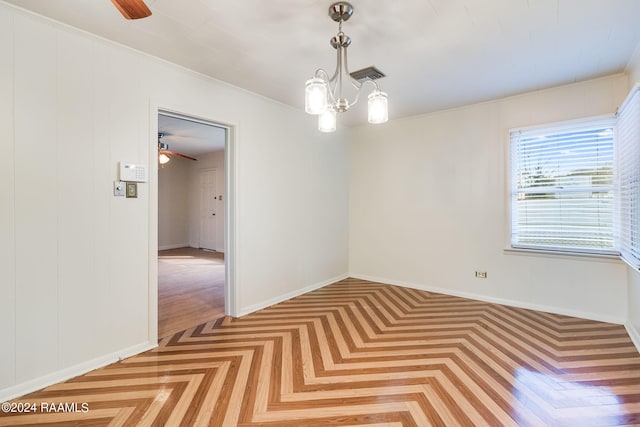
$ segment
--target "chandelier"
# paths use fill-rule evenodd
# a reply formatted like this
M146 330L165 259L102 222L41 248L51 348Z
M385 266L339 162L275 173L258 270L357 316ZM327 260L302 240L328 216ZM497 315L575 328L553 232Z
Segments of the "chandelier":
M306 82L305 93L305 111L310 114L319 116L318 127L321 132L332 132L336 130L336 117L338 112L345 112L358 102L361 90L366 83L374 86L372 91L368 96L368 122L374 124L383 123L388 120L388 103L387 94L381 91L375 79L386 76L374 67L370 67L350 73L348 69L347 58L347 48L351 42L351 38L342 32L342 24L350 18L353 13L353 6L346 2L338 2L331 5L329 9L329 15L332 20L338 23L338 33L330 40L331 46L337 51L337 61L335 70L331 78L324 69L317 69L313 77ZM356 90L355 98L351 101L347 100L343 92L343 86L351 84Z

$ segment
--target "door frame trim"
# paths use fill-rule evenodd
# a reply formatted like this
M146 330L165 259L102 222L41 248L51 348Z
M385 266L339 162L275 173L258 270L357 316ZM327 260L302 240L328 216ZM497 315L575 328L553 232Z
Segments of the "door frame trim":
M150 100L149 117L149 199L148 262L148 336L150 342L158 343L158 193L158 172L157 151L158 117L160 113L226 128L226 140L224 154L224 181L226 201L224 205L225 217L224 221L225 279L225 315L237 317L238 309L236 282L236 223L237 219L236 204L236 192L237 170L236 147L238 135L238 125L228 120L220 120L207 117L207 114L199 114L187 111L183 108L174 108L154 100Z

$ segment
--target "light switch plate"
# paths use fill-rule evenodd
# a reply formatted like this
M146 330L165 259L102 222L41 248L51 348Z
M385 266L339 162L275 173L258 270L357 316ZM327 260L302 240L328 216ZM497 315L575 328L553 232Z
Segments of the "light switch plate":
M126 189L125 193L127 198L137 198L137 183L135 182L126 182L125 189Z
M114 196L125 196L125 182L123 181L114 181Z

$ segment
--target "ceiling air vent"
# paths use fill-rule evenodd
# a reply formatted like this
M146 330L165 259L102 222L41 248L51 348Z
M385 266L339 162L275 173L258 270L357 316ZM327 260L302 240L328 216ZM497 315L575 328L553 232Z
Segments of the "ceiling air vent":
M360 82L367 80L376 80L385 77L385 74L379 70L374 66L370 66L365 68L351 72L350 75L352 78Z

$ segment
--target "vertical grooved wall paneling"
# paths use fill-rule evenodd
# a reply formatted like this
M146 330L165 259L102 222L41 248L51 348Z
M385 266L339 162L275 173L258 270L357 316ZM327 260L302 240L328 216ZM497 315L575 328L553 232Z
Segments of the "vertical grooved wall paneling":
M14 166L13 113L14 109L13 102L14 67L13 58L13 16L0 8L0 52L6 52L0 62L0 194L0 320L3 334L3 344L0 348L0 389L12 385L15 380L15 275L14 192Z
M15 159L16 163L15 176L16 289L16 380L19 382L39 377L58 368L59 294L58 277L59 243L58 234L59 206L57 121L58 117L57 74L58 31L52 26L42 25L29 17L15 15Z

